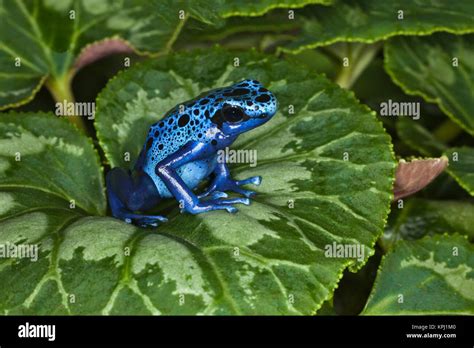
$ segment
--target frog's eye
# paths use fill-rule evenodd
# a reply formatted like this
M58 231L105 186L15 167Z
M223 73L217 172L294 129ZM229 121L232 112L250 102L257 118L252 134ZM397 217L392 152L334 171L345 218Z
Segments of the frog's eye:
M241 108L233 106L224 106L221 110L221 115L224 121L227 122L234 123L242 121L244 117L244 112Z

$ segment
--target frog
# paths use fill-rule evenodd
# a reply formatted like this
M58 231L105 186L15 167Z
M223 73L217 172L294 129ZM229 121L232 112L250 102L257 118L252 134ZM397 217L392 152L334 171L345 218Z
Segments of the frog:
M230 213L237 213L237 204L249 205L256 192L241 186L248 185L261 185L262 176L254 176L239 181L232 178L228 163L218 155L220 151L232 145L238 136L266 123L277 113L278 105L275 95L255 79L246 79L230 85L206 91L195 98L177 105L166 113L162 118L150 126L143 146L134 165L131 170L118 167L111 169L106 176L106 185L109 204L113 217L141 227L155 227L168 221L165 216L145 213L155 208L163 199L175 198L178 202L182 213L198 214L218 210L224 210ZM208 186L199 193L197 189L207 182ZM238 197L229 198L228 192L235 193Z

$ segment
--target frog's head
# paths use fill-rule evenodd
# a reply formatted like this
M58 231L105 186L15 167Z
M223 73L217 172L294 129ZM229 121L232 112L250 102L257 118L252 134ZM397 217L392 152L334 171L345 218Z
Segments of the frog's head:
M215 107L214 112L210 117L211 121L226 135L237 135L246 132L263 124L272 118L277 110L277 101L273 93L268 90L258 81L247 79L227 87L212 91L210 95Z

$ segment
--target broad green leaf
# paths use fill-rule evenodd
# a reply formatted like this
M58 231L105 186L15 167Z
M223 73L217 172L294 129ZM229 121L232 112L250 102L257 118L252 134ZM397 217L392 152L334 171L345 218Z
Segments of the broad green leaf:
M0 253L0 313L49 314L64 314L69 312L67 309L69 297L66 291L72 294L78 290L67 283L67 272L62 274L58 264L58 246L65 240L64 232L76 221L89 214L101 215L105 214L105 202L102 172L97 154L93 148L92 143L65 120L55 118L52 114L14 113L0 116ZM32 258L11 257L14 244L23 248L27 247ZM38 245L39 256L30 250Z
M54 209L58 209L56 204L60 199L65 201L60 203L61 209L70 210L70 204L74 205L79 211L100 215L105 214L105 201L102 170L99 165L99 159L97 154L88 138L80 136L74 128L63 119L55 119L54 115L47 113L32 114L28 113L10 113L0 116L0 189L3 193L3 203L0 208L3 213L20 212L26 208L37 210L49 206L48 202L54 202Z
M171 108L209 89L223 86L247 78L257 79L276 94L281 109L270 123L240 137L234 147L257 150L258 162L255 169L243 164L233 166L232 171L237 178L262 174L264 183L257 189L259 194L249 207L242 206L236 215L214 212L194 216L177 213L177 203L171 200L174 209L169 222L158 227L155 232L134 229L120 222L104 221L97 240L105 240L123 226L128 231L115 251L119 255L127 238L137 238L141 241L133 248L133 260L142 266L129 272L129 282L124 285L124 302L133 286L137 287L161 313L224 313L313 314L332 293L345 267L356 269L363 264L348 258L329 258L324 256L325 247L333 242L360 245L365 249L364 261L373 251L373 246L383 227L391 194L394 166L389 139L372 112L362 106L349 94L321 77L291 63L252 52L234 53L219 49L163 57L126 70L113 79L98 97L96 123L99 139L112 166L131 167L141 149L149 126L161 118ZM192 304L178 306L179 294L191 295ZM89 254L88 259L100 260L101 256L86 246L84 252ZM77 263L85 262L78 249ZM240 66L234 67L234 57L239 57ZM287 113L291 104L295 114ZM131 155L130 162L125 161L127 153ZM343 160L345 152L350 158Z
M441 234L415 241L400 241L393 250L383 258L372 292L363 314L370 315L420 315L443 314L474 314L474 246L468 242L465 237L457 235L447 236Z
M450 165L448 169L449 172L460 185L470 194L474 197L474 148L468 147L460 147L458 148L451 148L445 151L445 155L450 159Z
M213 44L219 43L229 48L236 46L258 47L262 50L273 49L281 43L294 39L294 33L301 28L301 21L295 20L295 12L306 10L298 8L311 4L330 5L334 0L322 0L276 1L272 0L262 1L239 1L225 1L218 13L225 19L210 23L205 21L199 21L191 18L181 32L175 45L176 49L183 48L189 50L190 46L196 45L198 47L205 42ZM254 11L248 11L253 5ZM277 8L269 12L266 11Z
M468 236L470 240L474 240L474 231L472 227L474 224L474 204L467 202L451 200L432 200L415 198L405 200L402 207L394 206L390 215L388 221L384 234L381 239L384 249L389 249L397 242L402 239L409 240L413 240L418 239L426 235L449 233L449 234L458 233Z
M427 101L437 103L443 112L467 131L474 135L474 88L473 84L474 78L474 35L464 35L460 36L443 33L438 33L428 37L399 37L389 40L385 47L385 68L392 78L406 93L421 96Z
M297 38L283 47L283 51L295 53L305 49L328 45L335 42L348 41L371 43L397 35L426 35L438 31L447 31L455 33L465 33L474 32L474 27L472 20L474 13L474 3L469 0L461 0L453 2L432 0L394 0L390 1L370 0L337 0L330 7L314 6L304 9L296 14L295 19L302 21L302 29Z
M334 0L261 0L259 1L245 0L181 0L181 2L171 2L175 9L188 9L193 17L207 24L220 26L226 21L222 20L231 17L241 17L241 19L246 21L245 16L255 17L263 15L274 9L292 8L290 9L300 8L310 4L315 4L328 5L332 4Z

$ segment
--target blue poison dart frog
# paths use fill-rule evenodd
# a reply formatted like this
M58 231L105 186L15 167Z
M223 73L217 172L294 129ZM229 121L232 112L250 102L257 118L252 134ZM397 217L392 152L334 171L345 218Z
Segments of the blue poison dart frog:
M238 211L233 204L239 203L248 205L255 192L243 189L242 185L250 184L259 185L262 177L257 176L238 181L232 179L227 164L218 162L218 151L231 145L239 135L263 124L270 120L277 110L277 101L274 95L255 80L244 80L233 85L205 92L195 99L186 102L171 109L164 118L151 126L142 150L132 171L116 168L108 172L106 180L109 203L114 217L141 226L156 226L161 222L168 221L165 217L157 215L146 215L138 213L152 209L164 198L174 197L180 204L181 210L193 214L224 209L231 213ZM209 187L200 194L196 194L192 191L204 180L208 178L213 174ZM227 198L225 191L233 191L246 197Z

